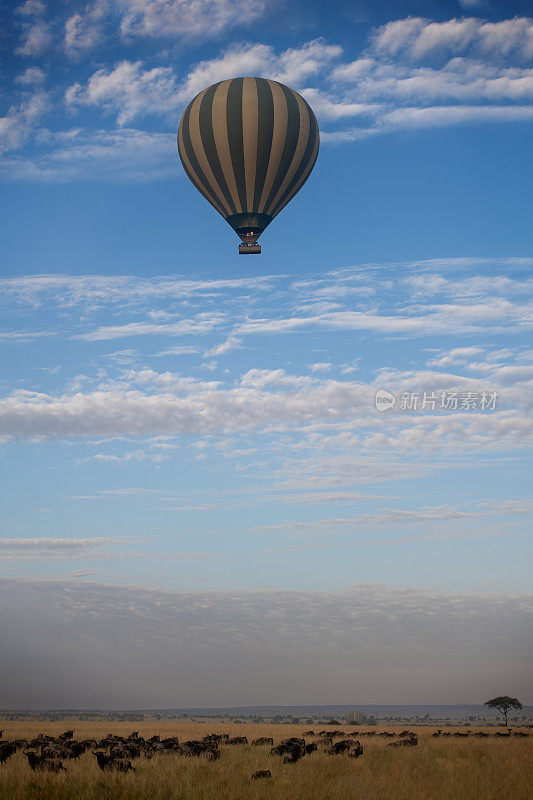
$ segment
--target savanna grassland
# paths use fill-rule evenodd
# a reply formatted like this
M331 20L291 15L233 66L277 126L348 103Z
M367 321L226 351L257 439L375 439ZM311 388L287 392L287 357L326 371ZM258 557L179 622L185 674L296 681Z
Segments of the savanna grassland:
M492 736L496 729L488 727L489 738L430 738L436 728L409 726L419 737L418 747L387 748L387 739L359 736L365 754L357 759L323 753L323 747L294 764L284 764L282 759L270 754L270 746L221 745L222 757L214 762L172 754L155 755L152 759L138 758L133 761L136 771L128 774L101 772L90 750L79 759L65 762L67 771L56 774L32 773L21 750L0 767L0 800L264 800L451 800L531 800L533 781L533 737L501 739ZM74 728L77 739L103 738L108 732L126 736L135 728L146 739L157 733L162 737L178 736L181 741L201 738L208 733L228 733L232 736L246 735L249 742L260 736L272 736L275 745L288 736L301 736L310 726L251 724L172 722L117 723L68 721L62 722L2 722L4 740L36 737L41 732L55 736L69 728ZM252 772L263 769L271 769L272 779L251 780ZM399 732L401 727L374 728ZM320 741L311 736L305 741Z

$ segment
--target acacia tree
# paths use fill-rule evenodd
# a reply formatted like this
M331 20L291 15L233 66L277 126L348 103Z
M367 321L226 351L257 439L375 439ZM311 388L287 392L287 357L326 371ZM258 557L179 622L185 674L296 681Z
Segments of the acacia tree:
M505 719L505 725L507 728L507 716L510 709L522 709L522 704L518 699L507 696L500 696L485 702L484 704L491 708L494 708L504 715Z

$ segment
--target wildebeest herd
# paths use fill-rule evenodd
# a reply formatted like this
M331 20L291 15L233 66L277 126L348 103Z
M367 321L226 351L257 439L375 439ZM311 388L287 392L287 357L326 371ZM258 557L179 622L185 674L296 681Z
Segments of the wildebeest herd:
M175 736L161 738L158 734L148 738L141 737L135 730L126 737L110 733L102 739L74 739L74 730L68 730L55 737L42 733L32 739L0 740L0 764L4 763L20 749L25 755L29 766L33 771L58 773L67 769L65 764L88 751L93 754L100 769L107 772L126 772L135 771L132 761L141 757L149 759L158 754L173 754L185 757L201 757L211 761L220 760L224 747L248 745L247 736L231 736L226 733L211 733L200 739L181 741ZM255 747L270 747L269 755L281 758L284 764L293 764L319 750L329 755L345 755L350 758L359 758L365 752L358 737L378 737L395 739L387 743L388 747L412 747L418 745L418 737L414 732L407 730L397 733L385 731L319 731L307 730L302 736L286 738L276 745L271 737L263 736L252 740L251 745ZM431 737L489 737L487 732L444 732L439 729ZM505 739L510 736L527 737L527 732L496 731L492 736ZM252 774L252 779L270 778L271 769L261 769ZM305 737L315 739L309 743Z

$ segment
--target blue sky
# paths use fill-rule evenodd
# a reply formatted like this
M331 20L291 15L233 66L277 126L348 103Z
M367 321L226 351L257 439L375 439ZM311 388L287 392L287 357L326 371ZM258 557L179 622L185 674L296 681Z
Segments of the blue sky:
M526 607L531 589L530 470L532 208L533 24L527 2L266 3L261 0L96 0L86 3L2 3L0 142L1 151L0 408L2 515L0 576L13 626L47 610L42 629L55 631L72 605L112 619L77 643L80 656L98 635L102 653L132 612L160 600L190 621L197 605L239 663L255 663L270 641L281 669L268 691L232 667L232 678L206 692L193 673L194 653L207 651L196 623L174 630L169 609L160 628L181 652L185 640L190 703L341 702L350 690L350 670L337 674L335 697L321 678L322 649L309 620L318 620L330 653L346 646L347 620L334 633L331 607L350 608L358 618L363 702L476 702L484 692L526 692ZM178 160L175 135L182 110L196 93L215 81L243 74L279 79L301 92L316 112L321 132L321 151L310 181L262 236L263 254L255 259L239 259L235 234L189 183ZM97 682L80 697L62 675L53 694L36 688L32 703L89 704L102 700ZM284 662L278 646L287 625L316 671L302 678L300 697L287 688L297 674L289 647ZM28 655L48 661L53 635L38 644L8 636L10 665ZM109 704L167 704L163 663L160 695L125 691L118 680ZM392 621L404 632L394 652L406 669L375 678L378 655L391 652ZM419 669L449 657L449 678L420 687ZM484 662L495 659L483 682L464 688L464 666ZM422 644L415 609L434 618L443 652L428 635ZM0 705L21 705L26 696L15 678ZM385 412L375 408L378 389L392 393L396 405ZM272 619L259 631L256 620L271 603ZM492 645L477 633L486 628L497 633ZM371 626L377 612L383 617L377 634ZM142 630L150 614L134 614ZM509 652L521 666L508 672ZM141 650L153 646L148 629Z

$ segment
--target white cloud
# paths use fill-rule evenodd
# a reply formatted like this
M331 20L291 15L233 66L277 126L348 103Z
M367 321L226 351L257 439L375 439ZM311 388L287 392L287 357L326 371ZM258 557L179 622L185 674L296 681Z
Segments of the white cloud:
M38 67L32 67L28 68L16 78L16 82L22 85L38 85L43 83L46 79L46 75L42 69Z
M447 352L439 354L438 356L431 359L427 362L427 366L447 367L451 365L467 364L468 360L484 351L482 348L477 346L472 346L468 347L453 348Z
M478 105L474 106L435 106L422 108L416 107L397 108L391 111L386 111L378 116L373 126L361 127L321 133L321 140L327 143L340 144L358 141L372 135L385 134L400 130L400 131L435 128L466 124L513 122L530 122L533 118L533 106L515 106L509 105L503 106Z
M483 303L454 303L413 307L406 309L410 314L380 314L375 311L366 312L343 310L275 319L251 319L238 325L236 331L238 335L255 334L279 334L304 329L309 327L350 330L368 330L385 334L397 334L412 336L454 332L454 334L479 331L484 327L499 331L505 326L511 324L518 325L525 330L533 324L532 307L527 303L516 303L498 298L492 298Z
M138 448L134 450L120 455L109 453L96 453L88 458L83 460L83 463L88 463L92 461L103 463L110 463L120 465L124 465L134 463L145 463L147 462L160 463L169 457L169 453L156 452L147 448Z
M197 64L180 84L172 67L156 67L146 70L141 61L132 62L124 60L111 69L99 69L90 77L85 86L78 83L69 86L65 95L67 106L74 107L81 105L97 107L117 114L118 123L122 125L151 114L176 119L179 110L195 95L209 85L224 79L252 74L266 74L275 79L297 86L302 82L323 72L342 52L340 47L316 40L307 43L296 49L288 49L277 54L271 46L263 44L244 44L229 49L221 56ZM337 109L324 98L322 104L326 112L333 118L360 113L365 109L354 105L350 110L344 107Z
M48 336L52 336L52 332L48 331L0 331L0 342L6 342L19 343L21 344Z
M395 109L382 115L380 123L386 128L401 129L413 129L454 125L467 123L512 121L516 122L529 121L533 119L533 106L435 106L424 108L405 107Z
M500 522L496 528L487 526L494 516L529 515L533 512L533 503L526 501L507 501L502 503L481 502L467 509L460 507L447 505L414 509L396 508L386 508L382 511L349 517L330 517L304 521L286 521L261 526L251 529L260 533L268 534L272 532L299 537L303 536L317 538L330 543L333 536L340 546L346 546L346 541L339 541L337 537L349 537L349 545L356 547L389 544L393 542L404 543L431 541L437 540L436 535L430 532L411 538L393 539L374 538L361 540L358 535L367 533L374 528L386 525L401 526L422 525L430 531L440 527L442 533L437 535L439 540L448 540L458 538L477 538L485 535L491 537L511 535L528 535L509 529L508 520L503 531ZM481 527L470 529L463 526L465 521L486 517L491 519ZM449 523L458 522L457 526L441 526L443 522Z
M401 56L415 61L451 53L456 54L471 50L496 57L506 57L513 55L523 60L530 60L533 56L533 22L530 18L516 17L493 23L470 17L466 17L439 22L433 22L427 19L410 17L405 19L389 22L377 30L374 41L374 47L377 52L389 56Z
M489 276L477 275L453 280L446 276L435 272L424 272L423 274L407 276L406 282L416 297L432 297L436 295L459 298L486 298L496 293L501 294L522 296L531 294L533 288L533 280L527 277L519 279L500 274L493 274Z
M242 45L228 49L223 55L212 59L199 62L189 73L181 87L182 99L188 101L207 86L221 80L246 75L265 74L275 59L275 52L271 46L263 44L242 44Z
M301 92L320 120L336 121L348 117L374 117L380 110L380 106L366 103L336 102L331 100L318 90L313 88L307 88Z
M337 45L331 45L320 38L303 44L298 48L290 48L277 53L272 46L261 43L252 44L248 43L230 47L222 55L209 60L202 61L194 67L180 87L182 98L188 101L207 86L221 80L248 75L267 75L271 78L298 87L309 79L318 77L327 70L342 55L342 48Z
M217 345L216 345L205 352L204 357L219 356L231 351L240 347L242 343L242 340L234 336L229 336L226 340Z
M45 133L42 137L49 145L48 149L36 151L29 155L13 155L0 162L0 174L10 180L25 180L60 183L73 180L132 182L146 182L164 179L177 174L176 147L175 134L150 132L134 129L125 128L118 130L85 132L80 129L74 129L57 134ZM8 131L12 131L10 139L13 146L19 146L22 137L28 137L28 125L20 125L18 118L14 121L20 127L15 127L10 120Z
M40 0L25 0L27 1L15 8L15 14L25 17L36 17L44 15L46 8L45 3Z
M36 91L18 104L9 108L6 115L0 118L0 153L16 149L22 146L34 132L36 123L41 119L48 106L48 95L42 91Z
M428 507L415 510L395 508L388 508L380 512L366 514L350 517L323 518L311 521L288 521L260 527L256 530L267 533L273 531L287 534L304 535L318 535L324 537L340 534L348 534L352 536L356 532L366 531L366 527L387 524L399 525L418 523L424 524L446 522L454 520L463 520L488 515L490 511L481 509L467 511L449 506ZM378 544L383 540L375 539L373 543ZM525 509L523 513L531 513Z
M23 25L23 33L21 39L21 44L15 50L15 54L25 56L36 56L40 55L50 47L53 41L50 26L43 20L39 19L31 23Z
M410 17L389 23L377 29L366 50L352 62L338 65L332 72L333 86L329 119L351 116L358 103L369 112L370 118L357 128L325 132L324 141L337 142L354 141L374 133L384 133L399 129L409 129L475 122L505 121L509 122L530 120L532 114L530 102L533 97L533 69L526 64L533 58L533 19L516 18L491 24L471 17L437 22ZM318 113L328 120L328 103L321 103L322 95L317 93ZM493 103L508 103L498 107Z
M299 86L303 83L307 86L307 81L318 76L323 72L330 69L332 64L342 55L342 48L337 45L331 45L320 39L309 42L298 48L293 48L283 51L273 64L272 77L288 84Z
M208 38L215 37L234 28L249 25L263 15L267 6L265 0L165 0L118 0L118 6L122 15L120 29L124 36L159 38L186 38L193 37Z
M188 101L207 86L221 80L247 75L265 75L297 87L309 78L318 76L340 57L342 50L338 45L330 45L321 39L304 43L300 48L293 48L277 53L272 46L263 44L244 44L228 49L222 56L200 62L189 74L181 86L182 98Z
M367 101L395 101L400 102L418 101L425 103L437 100L473 101L478 100L501 101L528 101L533 95L533 68L507 67L459 57L455 57L440 68L421 67L369 60L360 60L338 67L333 74L334 79L347 84L356 84L359 99Z
M80 305L93 308L110 304L127 305L131 308L132 303L142 303L155 299L188 300L194 297L208 297L235 290L246 292L252 289L261 293L269 290L274 279L271 275L238 278L193 280L177 275L158 276L151 278L142 278L130 275L71 275L50 273L45 275L19 276L11 278L0 278L0 288L3 296L11 298L15 303L37 307L44 303L69 307Z
M0 401L0 433L5 437L40 438L61 438L131 436L183 434L188 436L247 431L300 430L302 426L309 426L311 450L336 446L339 452L394 450L398 452L439 449L461 450L471 442L478 446L525 446L532 427L521 407L528 400L522 384L532 376L532 369L522 366L514 370L495 370L489 387L486 381L438 372L408 372L381 370L373 383L369 384L287 374L282 370L251 369L243 376L239 385L229 388L215 381L205 382L151 370L125 371L120 380L101 384L97 390L86 392L78 391L57 396L18 390ZM374 404L375 390L383 386L399 395L403 391L418 392L421 398L424 391L498 391L499 407L491 413L460 411L453 413L439 410L406 412L399 407L378 419ZM351 433L320 433L335 424L348 425ZM159 389L161 393L143 393L139 387ZM516 409L506 408L509 403L518 405Z
M176 365L154 370L145 343L141 351L105 355L99 371L86 364L83 379L64 378L24 384L39 391L11 391L6 381L0 408L1 431L4 437L47 438L182 436L206 439L204 453L218 457L211 437L242 437L227 449L230 458L241 452L245 469L250 462L251 436L259 436L265 447L270 432L287 432L271 462L258 462L258 469L285 481L290 470L304 482L313 476L336 487L362 480L391 480L390 454L425 453L424 470L431 452L452 457L469 450L517 450L526 446L531 427L525 411L530 393L531 365L513 338L509 347L495 347L490 338L494 333L519 334L526 331L531 312L527 302L528 280L521 277L530 262L449 259L398 265L355 266L294 281L289 275L217 280L185 280L179 276L140 279L126 276L34 276L0 279L0 293L7 308L11 304L17 317L38 307L55 316L57 307L62 307L61 336L81 339L88 353L95 353L91 344L123 337L185 336L184 351L173 342L163 353L190 353L189 371L179 376ZM446 336L445 344L424 341L425 368L385 368L368 376L362 363L356 381L347 370L346 353L340 353L340 380L330 379L337 354L326 345L308 350L302 365L281 369L280 361L255 359L265 344L255 334L280 334L285 340L265 345L274 360L278 351L292 352L306 330L337 332L358 330L374 332L373 340L389 339L391 349L398 346L393 339L417 336ZM393 392L399 400L401 392L428 392L497 392L497 407L487 413L420 409L407 412L398 407L381 416L375 409L375 391L379 388ZM203 381L195 378L204 360L238 346L244 349L242 376L223 368ZM339 307L317 313L315 309L290 316L290 310L318 292L338 289ZM82 454L118 462L125 461L124 448L113 446ZM359 300L362 311L354 311L350 288L365 287L372 282L377 295ZM362 465L353 455L387 453L386 464ZM130 450L129 461L152 457L150 445ZM300 459L302 464L281 469L281 454ZM263 302L265 288L276 301L269 310ZM320 459L328 450L335 447L338 458ZM11 336L37 336L33 331L12 331ZM271 315L263 318L250 316L252 308ZM470 274L477 263L481 274ZM394 474L401 477L403 461Z
M88 333L79 334L76 338L82 339L86 341L101 341L132 336L156 335L175 336L190 334L208 334L222 321L222 317L216 313L203 313L192 319L183 319L173 323L166 323L134 322L122 325L104 326Z
M148 117L158 117L174 129L183 106L202 89L217 81L246 74L267 75L300 89L318 115L324 143L349 143L371 135L455 125L530 122L533 118L533 69L526 63L533 55L533 21L522 17L491 23L467 17L438 23L419 18L402 19L382 26L355 60L342 64L343 49L320 38L280 51L263 42L236 44L210 59L197 63L181 78L170 65L146 66L141 60L127 60L96 70L86 81L72 84L65 91L66 106L72 111L88 106L114 116L120 126L129 126ZM60 181L83 179L144 181L161 179L176 173L176 159L170 157L170 132L168 149L156 151L157 134L135 129L122 131L102 130L38 134L34 153L8 157L0 166L4 177L21 180ZM191 32L207 12L211 13L209 36L215 31L218 17L222 26L231 25L238 10L229 0L170 0L166 3L123 0L123 29L130 35L179 35L178 28ZM67 18L64 45L73 58L98 44L110 22L108 0L96 0ZM22 18L28 37L21 49L35 53L49 45L50 32L39 3L29 5ZM2 120L4 139L10 149L23 147L35 134L35 128L24 123L16 103ZM18 79L25 83L42 79L36 66ZM247 14L253 16L262 4L246 4ZM127 157L133 150L135 155L128 170Z
M83 52L94 48L104 40L104 22L109 9L109 0L94 0L88 3L83 10L72 15L65 21L65 49L70 56L77 58L81 56Z
M117 540L101 537L81 539L69 538L51 538L44 537L40 538L23 539L11 538L0 538L0 550L23 551L28 552L50 550L63 550L78 549L116 542Z
M118 64L111 70L99 69L89 79L84 88L78 82L68 88L65 95L67 105L73 107L79 105L95 106L116 113L119 125L123 125L148 114L165 115L176 111L182 101L177 86L176 79L172 67L160 67L144 70L141 61L132 62L125 60Z
M37 538L0 538L0 553L2 561L39 561L70 560L86 558L103 558L105 548L130 543L130 539L106 537L80 538L62 538L41 537Z

